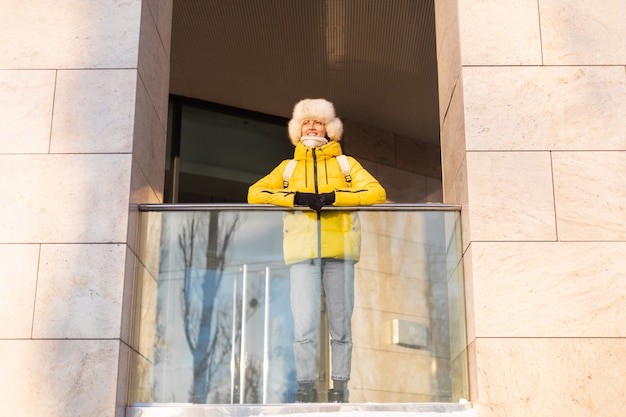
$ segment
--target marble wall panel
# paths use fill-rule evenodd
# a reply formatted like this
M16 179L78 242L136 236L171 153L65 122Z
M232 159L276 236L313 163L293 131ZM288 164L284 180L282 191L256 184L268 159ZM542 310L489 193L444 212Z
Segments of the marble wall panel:
M169 60L169 49L165 49L171 40L166 42L160 35L159 30L164 29L166 34L169 32L165 27L165 21L156 22L158 17L152 13L156 10L161 13L161 18L169 13L164 4L161 8L147 6L144 0L144 7L142 7L141 20L141 29L139 45L138 70L142 81L149 95L158 116L164 126L167 124L167 120L169 85L169 73L170 69ZM171 17L171 8L169 14Z
M427 280L431 279L428 273L428 259L426 249L423 244L416 242L406 242L396 238L391 238L387 236L380 236L375 239L369 239L367 235L363 235L362 252L362 257L360 261L357 265L359 269L373 272L390 274L395 277L402 277L416 279Z
M2 414L8 416L34 417L47 416L51 417L78 416L110 416L115 407L119 349L120 343L115 340L0 340L0 369L12 378L0 378L0 401L2 405Z
M430 297L431 285L422 280L397 278L390 275L366 271L358 271L355 283L355 307L369 309L392 312L397 314L408 315L418 318L430 318L433 313L431 303L437 302Z
M476 241L486 240L490 241L535 240L556 240L556 234L550 153L546 152L469 152L467 156L468 170L468 191L471 201L470 210L471 222L471 240Z
M610 240L626 241L626 192L626 152L554 152L552 157L554 173L554 188L559 241L584 240Z
M167 53L168 57L170 56L172 21L173 0L144 0L143 4L148 6L155 22L157 31L158 31L160 39L163 44L164 49Z
M154 244L156 242L160 242L162 230L162 213L158 212L142 212L140 215L141 228L142 232L140 236L141 240L138 244L138 255L139 261L155 279L159 276L160 250L160 245Z
M626 334L623 324L626 320L626 313L623 307L623 301L626 297L626 283L623 279L623 272L626 268L626 242L492 242L488 243L474 242L472 256L473 297L476 332L477 337L622 337Z
M119 244L114 245L102 244L83 244L77 245L58 244L54 245L42 245L33 324L33 338L119 338L121 322L126 253L126 246Z
M458 273L455 274L453 278L448 281L447 294L448 321L449 329L448 328L449 339L448 341L451 357L456 357L466 350L467 346L466 314L465 289L462 263L459 263Z
M153 361L154 352L156 345L157 315L157 285L156 281L140 263L137 267L137 271L133 318L133 337L131 346L149 361Z
M0 56L0 68L6 69L77 68L135 68L137 64L141 0L96 2L86 2L82 0L66 0L62 2L54 0L40 0L36 2L15 1L2 4L3 12L0 16L0 25L3 29L0 35L0 45L19 45L19 48L5 48Z
M53 153L130 153L132 148L135 113L135 100L137 80L137 71L132 69L123 70L84 70L58 71L55 99L50 150Z
M476 309L473 272L473 249L474 245L472 242L468 247L464 254L463 261L464 292L465 296L465 311L466 329L467 345L470 346L476 337L476 315L475 313Z
M458 0L435 0L435 20L437 51L438 74L439 111L440 119L442 125L461 70L461 63L459 31L459 9Z
M51 70L30 71L26 70L1 70L0 75L0 124L2 128L0 132L0 153L47 153L49 148L50 132L56 72Z
M617 416L623 414L623 405L626 400L626 394L621 383L626 372L626 363L623 359L626 351L626 340L617 338L599 339L569 338L543 339L510 339L490 338L477 340L476 352L477 362L476 376L478 381L475 386L479 400L478 414L482 417L535 417L539 415L572 416L582 417Z
M350 384L350 388L385 391L388 395L394 392L400 393L421 394L430 397L430 402L445 401L451 397L450 362L449 358L441 359L431 357L404 353L397 353L355 348L353 352L353 363L367 363L366 367L353 366L353 370ZM351 397L351 402L356 400Z
M2 265L2 276L0 280L0 292L3 296L0 305L0 339L7 338L21 338L26 339L32 337L32 326L35 295L37 283L37 267L39 260L40 245L35 244L29 245L12 245L2 244L0 248L0 265Z
M545 65L624 65L626 61L626 49L623 44L626 37L626 9L622 0L603 0L600 8L598 2L593 0L539 0L543 57Z
M623 110L626 106L626 80L623 67L590 67L561 66L557 67L472 67L463 69L466 143L469 150L624 150L626 135L626 120L623 116Z
M364 349L374 349L409 354L435 356L445 358L450 356L450 341L448 329L449 323L444 319L418 318L412 315L392 312L369 309L357 308L353 316L353 339L354 345ZM428 345L422 348L411 348L393 344L393 319L404 320L422 324L428 328Z
M124 275L123 282L123 291L121 297L121 313L120 338L124 343L130 346L132 338L132 328L134 315L135 287L136 287L135 276L138 266L138 259L135 253L127 246L125 246L126 250Z
M132 349L130 352L131 363L128 400L131 405L138 402L141 403L148 403L153 401L153 365L141 355Z
M462 59L462 65L542 65L540 26L538 11L538 5L536 0L511 0L504 2L500 0L459 1L460 52Z
M128 345L124 343L120 343L120 348L118 356L118 371L117 386L115 410L115 417L126 417L126 410L128 402L128 398L130 381L130 361L131 349L129 349Z
M451 360L451 378L452 402L459 403L463 400L470 400L469 374L468 361L466 352L464 352Z
M455 198L454 187L455 182L465 158L466 151L463 91L463 79L459 76L459 83L452 96L448 108L443 117L441 128L441 152L442 178L444 193L444 202L455 203L462 203L462 200Z
M155 195L161 202L163 197L165 158L166 148L167 122L160 118L142 81L138 80L136 88L136 110L134 124L134 138L132 146L133 157L137 167L140 171ZM144 200L139 202L154 201L154 197L149 200ZM162 100L167 104L167 97Z
M400 241L414 242L435 247L439 250L445 251L448 235L446 235L444 219L446 214L442 212L432 212L416 211L410 212L396 211L394 214L387 211L362 211L358 213L361 224L364 242L373 244L378 237L387 239L391 238Z
M58 155L0 155L0 177L12 179L0 183L0 191L5 197L0 209L0 238L2 242L23 243L86 242L90 243L107 242L125 242L127 235L130 173L130 155L114 154L110 155L78 154Z
M402 392L393 392L381 390L375 390L359 388L354 388L349 385L350 393L350 402L355 403L426 403L434 401L431 395Z

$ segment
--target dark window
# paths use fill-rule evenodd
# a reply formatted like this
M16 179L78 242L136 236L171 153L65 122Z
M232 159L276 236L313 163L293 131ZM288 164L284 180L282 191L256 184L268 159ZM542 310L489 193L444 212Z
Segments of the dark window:
M184 203L246 203L248 187L260 178L268 173L282 160L293 157L293 147L288 138L287 131L287 119L253 112L177 96L170 96L168 124L168 140L166 160L165 202Z

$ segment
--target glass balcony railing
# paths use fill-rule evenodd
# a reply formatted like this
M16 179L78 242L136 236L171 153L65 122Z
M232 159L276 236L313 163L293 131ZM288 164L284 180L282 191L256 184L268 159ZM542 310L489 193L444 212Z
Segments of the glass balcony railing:
M290 303L290 267L284 259L284 227L287 217L296 218L306 212L276 206L240 205L146 205L140 207L140 236L131 360L130 404L161 403L226 404L278 404L296 402L296 365L293 352L293 321ZM459 207L450 205L389 205L347 208L360 226L360 260L355 264L352 371L349 387L351 403L409 403L432 402L456 403L469 396L466 351L465 316ZM323 403L330 384L331 352L325 309L321 307L320 349L317 365L320 377L318 384L319 401Z

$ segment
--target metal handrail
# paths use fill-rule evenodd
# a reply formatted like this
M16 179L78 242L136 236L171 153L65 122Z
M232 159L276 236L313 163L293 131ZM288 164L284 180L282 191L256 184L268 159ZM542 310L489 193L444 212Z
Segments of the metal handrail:
M142 204L138 205L138 209L143 212L178 211L212 211L216 210L225 211L261 211L276 210L276 211L311 210L306 207L297 207L299 208L277 206L266 204L247 204L243 203L213 204L190 204L175 203L171 204ZM421 204L405 203L387 203L365 206L325 206L321 210L378 211L400 211L410 209L410 210L433 211L460 211L462 207L460 204L426 203Z

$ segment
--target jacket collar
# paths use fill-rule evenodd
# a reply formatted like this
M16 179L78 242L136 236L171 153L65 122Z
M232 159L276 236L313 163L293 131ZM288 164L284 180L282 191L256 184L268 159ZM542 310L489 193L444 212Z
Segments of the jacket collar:
M342 150L339 142L335 141L331 141L321 147L315 148L316 154L316 159L329 159L337 156L342 154ZM311 148L305 147L302 143L298 143L295 148L294 155L294 159L299 160L313 159L313 149Z

